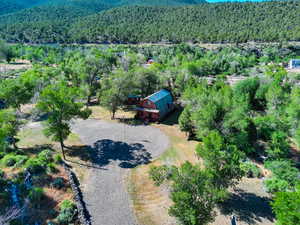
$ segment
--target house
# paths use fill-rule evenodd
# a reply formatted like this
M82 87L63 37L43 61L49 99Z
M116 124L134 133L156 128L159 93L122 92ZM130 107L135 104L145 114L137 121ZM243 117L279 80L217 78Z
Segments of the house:
M141 100L139 104L136 108L137 112L137 117L143 120L147 121L151 121L153 122L162 120L167 114L174 110L174 103L173 98L171 94L168 90L163 89Z
M292 69L298 69L299 68L300 70L300 59L292 59L291 61L290 59L289 68Z
M148 65L150 65L154 63L154 60L152 59L148 59L147 62Z
M136 95L132 95L132 94L128 96L126 104L129 105L138 105L142 98L140 97L142 96Z

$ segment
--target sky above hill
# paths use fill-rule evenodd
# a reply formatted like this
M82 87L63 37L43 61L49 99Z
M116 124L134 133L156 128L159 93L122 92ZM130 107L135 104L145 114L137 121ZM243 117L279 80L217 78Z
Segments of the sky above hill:
M248 2L246 1L251 2L260 2L265 0L207 0L205 1L213 3L216 2Z

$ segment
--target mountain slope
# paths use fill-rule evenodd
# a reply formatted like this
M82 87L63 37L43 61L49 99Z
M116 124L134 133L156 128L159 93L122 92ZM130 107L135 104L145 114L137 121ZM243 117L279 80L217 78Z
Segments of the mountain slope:
M71 6L76 6L88 8L93 8L99 5L104 5L108 7L125 6L134 5L157 6L168 6L197 4L205 2L205 0L0 0L0 15L6 14L19 11L23 9L30 8L37 6L45 5L52 6L66 5Z
M250 40L265 41L288 40L300 40L300 29L299 25L300 17L300 1L296 2L275 2L253 3L233 3L203 4L195 6L179 7L127 7L109 10L104 12L81 19L72 25L69 34L77 42L99 42L103 41L120 42L158 42L164 40L173 42L190 41L204 41L208 42L213 41L240 41L242 42Z
M57 4L62 1L65 1L63 0L0 0L0 15L11 13L19 11L23 9L30 8L36 6L52 3L50 4Z
M182 1L178 0L161 0L160 3L172 2L177 6L139 6L140 2L147 3L141 0L129 1L135 6L128 6L116 7L119 5L128 4L129 0L116 0L110 1L110 5L101 4L96 0L64 0L60 5L52 6L45 5L23 10L16 13L0 16L0 38L13 42L48 43L56 42L65 43L101 43L105 42L122 43L155 42L165 41L176 42L188 41L199 42L231 42L260 41L300 40L300 1L248 3L231 3L201 4L193 5L194 1L188 0ZM191 5L178 6L179 2L191 3ZM159 4L154 0L150 3ZM100 2L109 2L105 0ZM94 7L87 7L89 5Z

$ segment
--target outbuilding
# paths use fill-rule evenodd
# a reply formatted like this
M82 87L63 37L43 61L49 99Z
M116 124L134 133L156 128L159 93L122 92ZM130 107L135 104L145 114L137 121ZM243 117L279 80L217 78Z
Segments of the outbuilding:
M292 69L300 69L300 59L291 59L289 64L289 68Z
M162 120L167 114L174 110L174 103L173 98L171 94L168 90L163 89L141 100L139 104L136 108L137 112L137 117L143 120L148 121L154 122Z
M139 104L140 100L141 102L142 97L138 95L134 95L130 94L127 99L127 100L126 104L129 105L135 105Z

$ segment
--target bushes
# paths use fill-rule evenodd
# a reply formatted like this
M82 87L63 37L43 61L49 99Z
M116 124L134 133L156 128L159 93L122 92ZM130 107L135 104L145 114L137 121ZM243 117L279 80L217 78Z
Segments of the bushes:
M38 154L38 158L41 160L43 160L43 161L48 163L53 161L53 155L52 151L48 150L45 150L43 151Z
M59 189L63 188L65 184L63 183L65 183L63 178L59 177L57 178L55 178L51 184L52 187Z
M249 161L246 162L241 164L241 168L244 172L247 177L250 178L260 178L262 176L262 172L261 172L260 168L253 163Z
M10 155L12 154L8 155L4 156L4 157L1 161L1 163L5 166L10 167L14 166L16 162L15 157L15 155Z
M269 193L281 192L285 191L289 189L289 183L287 181L276 178L271 178L264 181L264 184L266 188Z
M9 167L16 166L14 167L19 167L25 163L27 161L28 157L23 155L17 155L12 153L7 155L2 158L1 163L5 166Z
M272 178L265 180L264 184L269 192L286 191L293 190L298 182L299 182L299 176L300 174L297 168L294 167L291 161L283 160L279 160L275 161L269 161L265 163L266 168L271 170L272 172Z
M287 141L288 137L287 136L284 132L279 131L275 131L271 136L271 142L268 147L267 152L269 158L274 159L284 158L288 157L289 153L289 144Z
M49 150L45 150L40 153L39 153L37 157L28 159L29 157L27 156L14 153L11 153L4 156L1 160L1 164L8 167L20 167L24 165L25 164L24 168L29 170L32 173L38 173L45 172L45 171L48 167L50 172L56 171L55 170L55 166L52 164L53 160L53 155L51 151Z
M280 192L275 194L275 196L274 201L270 204L272 204L273 211L276 215L277 223L275 224L282 225L294 225L299 224L300 218L300 186L298 186L295 192Z
M37 158L32 158L27 161L24 167L29 171L36 174L38 173L42 173L46 172L46 170L50 172L56 172L55 167L52 162L53 162L53 153L49 150L45 150L40 153L39 153Z
M75 216L77 212L76 207L74 203L68 200L65 200L61 203L60 208L60 213L57 218L57 222L58 220L59 224L66 225L72 222L73 221Z
M54 157L54 162L58 164L61 164L63 161L61 157L61 155L58 154L54 155L53 159Z
M36 187L34 187L30 192L28 196L31 202L34 206L38 206L41 202L41 200L42 200L44 196L44 192L42 188Z
M165 180L170 178L172 175L174 169L176 169L177 168L168 167L164 165L164 166L157 167L155 166L151 167L149 173L150 178L153 180L156 186L160 186Z
M41 160L37 158L32 158L28 160L25 165L24 168L30 172L31 173L36 174L40 173L44 173L46 169L46 163Z

